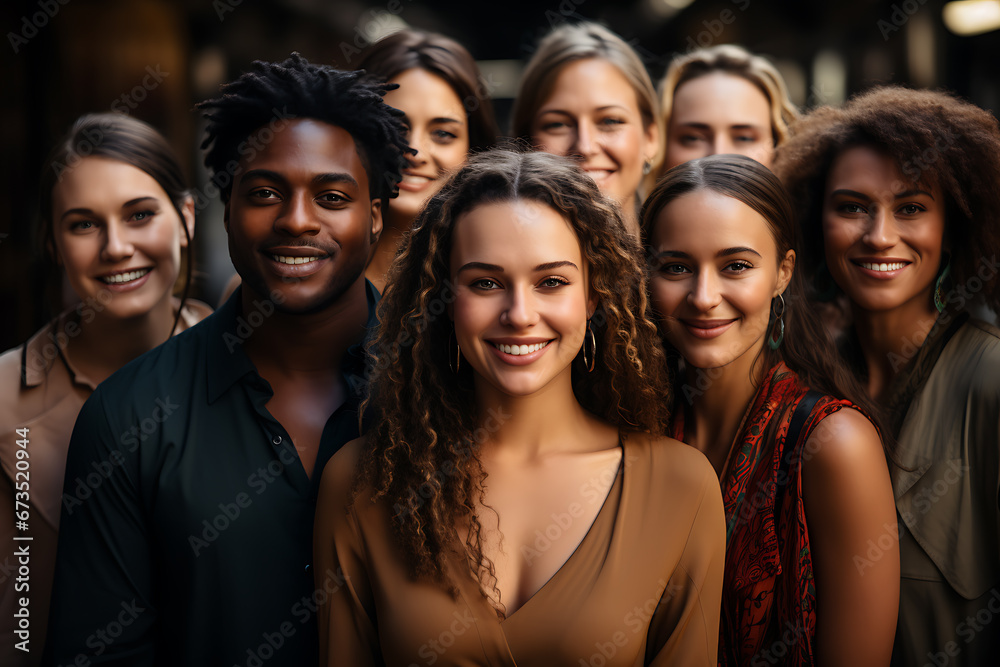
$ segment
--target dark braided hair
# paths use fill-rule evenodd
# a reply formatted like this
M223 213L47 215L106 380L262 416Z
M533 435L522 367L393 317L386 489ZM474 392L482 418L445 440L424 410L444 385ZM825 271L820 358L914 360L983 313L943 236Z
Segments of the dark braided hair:
M311 64L297 52L281 63L255 61L250 71L222 87L222 96L197 104L209 122L201 148L206 149L205 164L213 173L212 180L220 190L224 203L229 200L234 176L239 172L241 156L254 154L280 128L291 119L310 118L343 128L352 136L368 176L370 197L385 202L396 195L407 152L412 152L406 142L401 112L383 103L382 95L396 87L379 82L362 72L342 71L323 65Z

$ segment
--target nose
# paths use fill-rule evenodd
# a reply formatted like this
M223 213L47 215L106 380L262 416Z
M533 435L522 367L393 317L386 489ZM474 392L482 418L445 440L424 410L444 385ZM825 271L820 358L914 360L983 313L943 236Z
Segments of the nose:
M591 124L585 121L580 121L577 126L573 143L570 149L570 153L585 158L592 156L598 153L600 148L596 130Z
M104 245L102 249L102 258L108 262L116 262L126 259L132 255L134 251L134 246L131 237L130 231L126 225L113 221L109 221L105 228L105 234Z
M309 192L299 192L293 194L280 209L278 216L274 221L273 228L277 232L296 237L306 235L310 235L318 233L320 226L314 214L312 196Z
M880 207L870 215L868 227L863 237L863 242L870 247L877 250L885 250L894 246L899 240L898 230L893 217L889 208L885 207Z
M733 143L729 137L722 133L720 133L715 135L712 145L712 154L728 154L736 152Z
M501 314L501 324L517 329L529 328L538 322L539 317L534 298L529 286L514 288L510 291L506 308Z
M417 152L414 154L407 154L407 160L411 166L420 166L426 164L429 155L428 151L429 145L422 133L410 131L407 136L407 140L410 147Z
M713 271L709 270L703 270L697 274L687 298L689 304L695 308L698 312L708 312L721 303L721 295L718 285L718 281Z

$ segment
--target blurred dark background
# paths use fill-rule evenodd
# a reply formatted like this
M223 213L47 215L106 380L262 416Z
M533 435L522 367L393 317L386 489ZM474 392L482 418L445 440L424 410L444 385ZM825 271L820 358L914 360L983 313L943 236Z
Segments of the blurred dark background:
M785 75L793 100L803 108L840 103L845 97L876 84L889 82L950 90L993 112L1000 108L1000 0L848 0L819 3L767 0L517 0L478 2L405 0L36 0L4 3L2 10L0 137L4 157L0 173L0 350L15 346L40 327L53 312L41 302L30 239L36 211L36 183L46 152L79 114L92 111L123 110L158 127L174 145L196 189L208 181L199 154L201 124L192 105L216 94L219 84L237 76L255 59L280 60L297 50L312 61L353 68L371 42L396 28L410 26L445 33L466 45L481 64L487 85L495 99L503 130L521 69L540 37L559 22L585 19L603 22L635 47L657 81L674 55L698 46L735 42L769 57ZM214 306L231 273L218 201L198 213L195 295Z

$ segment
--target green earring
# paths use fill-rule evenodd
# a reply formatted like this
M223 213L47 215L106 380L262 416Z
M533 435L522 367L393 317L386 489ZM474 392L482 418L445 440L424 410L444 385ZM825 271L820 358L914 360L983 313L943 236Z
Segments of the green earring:
M950 260L937 279L934 292L934 304L938 312L941 313L945 309L947 302L947 298L942 288L943 283L950 273Z
M777 350L780 346L783 340L784 332L784 327L783 316L785 308L785 303L783 299L783 295L779 293L778 298L780 300L781 308L780 312L776 313L776 317L779 327L779 333L777 339L770 337L768 339L768 345L773 350Z

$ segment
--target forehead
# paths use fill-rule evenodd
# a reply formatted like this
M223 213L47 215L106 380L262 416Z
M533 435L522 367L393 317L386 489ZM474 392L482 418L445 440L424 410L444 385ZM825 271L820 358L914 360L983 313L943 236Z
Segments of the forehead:
M353 137L343 128L315 119L296 119L286 123L268 136L267 127L255 131L256 142L249 142L241 157L241 165L244 171L252 169L266 169L280 174L290 181L301 180L311 181L316 175L331 173L348 173L357 181L364 192L368 191L368 177Z
M896 194L915 188L926 189L937 199L940 188L931 174L922 173L918 165L914 165L904 173L894 159L887 153L871 146L860 145L848 148L836 155L831 164L826 186L828 193L837 189L848 189L874 196L881 194Z
M58 210L80 207L95 209L110 205L116 208L127 201L141 197L154 197L167 200L166 193L156 180L146 172L130 164L114 159L102 157L85 157L73 166L63 170L52 191L53 207Z
M675 90L671 115L672 123L689 123L698 122L723 125L752 125L770 127L770 107L767 97L755 84L742 77L720 72L713 72L684 82Z
M769 224L765 218L749 206L738 200L706 189L702 189L678 197L666 205L657 216L651 240L656 252L667 250L684 252L700 259L714 258L719 250L737 247L750 247L765 257L777 255L777 248Z
M598 58L588 58L571 62L559 69L554 78L550 89L541 106L540 112L552 109L587 111L608 106L618 105L639 112L638 95L622 72L608 61Z
M389 83L399 84L399 88L386 93L384 99L387 104L401 110L409 116L421 114L431 117L445 116L464 121L465 113L462 103L454 89L441 76L420 68L411 68L392 78Z
M579 241L569 222L559 213L547 205L528 200L519 200L509 202L482 204L464 213L456 220L453 235L451 262L453 272L463 264L474 261L500 265L510 270L556 261L572 261L582 269L582 253Z

